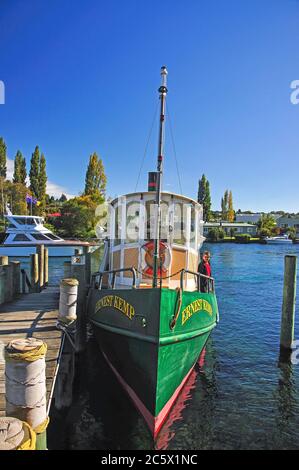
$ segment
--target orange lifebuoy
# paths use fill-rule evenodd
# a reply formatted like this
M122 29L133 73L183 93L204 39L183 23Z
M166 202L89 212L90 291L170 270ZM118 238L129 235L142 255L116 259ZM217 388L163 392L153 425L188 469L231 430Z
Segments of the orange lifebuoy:
M151 276L153 275L154 259L154 250L155 246L154 241L149 241L142 246L142 255L141 264L142 272L147 275ZM171 252L168 244L160 240L159 245L159 254L160 262L158 268L158 276L161 276L166 273L170 265L171 261Z

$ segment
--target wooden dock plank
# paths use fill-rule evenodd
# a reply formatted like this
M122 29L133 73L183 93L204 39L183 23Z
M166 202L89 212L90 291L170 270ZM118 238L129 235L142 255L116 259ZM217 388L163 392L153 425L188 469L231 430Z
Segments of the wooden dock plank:
M59 357L62 340L62 332L56 329L56 320L58 315L59 293L58 289L51 288L40 293L27 294L17 298L15 301L0 305L0 416L5 416L5 366L3 354L3 349L12 339L33 337L41 339L47 343L48 348L46 356L46 376L47 402L48 402L52 388Z

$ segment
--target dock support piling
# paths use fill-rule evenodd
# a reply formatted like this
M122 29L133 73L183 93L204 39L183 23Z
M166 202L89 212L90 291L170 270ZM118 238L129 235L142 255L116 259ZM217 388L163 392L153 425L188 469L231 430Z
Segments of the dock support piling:
M19 294L20 294L20 288L21 266L19 261L12 261L14 262L10 262L10 263L12 267L12 272L13 290L13 298Z
M77 323L75 343L76 343L76 351L80 351L84 350L86 343L86 327L87 329L86 320L86 311L85 313L86 301L87 290L86 283L86 266L83 264L75 264L71 266L71 271L72 277L78 280L79 284L78 288L77 311Z
M4 276L5 281L4 290L4 301L6 302L10 302L13 298L13 291L14 287L13 278L13 268L12 264L6 263L8 264L3 265L2 269L4 270L5 278Z
M3 266L8 265L9 261L8 260L8 256L2 255L4 256L0 256L0 266Z
M35 253L30 255L30 266L31 280L31 284L33 292L39 292L39 265L38 254Z
M30 425L36 433L37 437L36 442L36 450L47 450L46 430L48 423L46 404L46 391L45 356L47 349L47 345L41 340L34 338L12 340L5 348L5 379L6 401L6 414L24 421Z
M44 285L47 286L49 281L49 252L48 248L44 248Z
M38 253L39 263L39 287L41 291L44 287L44 245L38 245L36 249L37 255Z
M283 297L282 314L281 325L280 344L281 348L287 350L291 350L294 337L295 310L296 298L296 285L297 263L297 257L293 255L285 255L284 272L284 280Z
M84 246L83 249L83 254L85 258L85 281L89 286L91 275L91 250L90 246Z

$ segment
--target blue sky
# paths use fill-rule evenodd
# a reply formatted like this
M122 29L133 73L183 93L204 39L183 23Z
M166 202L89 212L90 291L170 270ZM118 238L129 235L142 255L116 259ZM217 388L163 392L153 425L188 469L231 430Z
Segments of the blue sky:
M202 173L206 173L211 185L213 208L219 208L221 196L226 188L233 190L235 209L299 211L299 107L290 103L290 83L299 77L298 45L299 41L299 2L295 0L227 0L208 1L198 0L105 0L0 0L0 78L6 85L6 104L0 106L0 134L7 142L9 159L20 149L29 160L36 143L46 155L51 190L59 193L61 188L69 194L76 194L83 190L88 157L95 150L102 157L108 177L108 194L112 196L134 190L151 123L156 109L161 65L166 64L168 68L168 101L184 195L196 197L198 180ZM169 191L179 192L175 161L168 126L167 131L164 188ZM147 171L155 169L157 149L157 125L155 125L138 189L147 189Z

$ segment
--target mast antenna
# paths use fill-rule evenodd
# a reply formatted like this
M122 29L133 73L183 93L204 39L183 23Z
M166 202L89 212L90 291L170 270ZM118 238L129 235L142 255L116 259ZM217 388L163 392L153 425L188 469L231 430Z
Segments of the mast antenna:
M158 278L158 271L160 255L159 256L160 234L161 212L161 193L162 185L163 165L164 151L165 129L165 107L167 91L167 76L168 72L165 66L161 66L161 71L162 83L158 90L159 91L160 105L160 112L159 135L158 147L157 170L156 193L156 221L155 228L154 251L154 255L153 259L154 263L153 270L153 288L157 288Z

